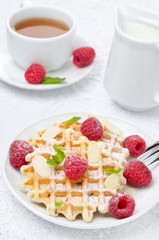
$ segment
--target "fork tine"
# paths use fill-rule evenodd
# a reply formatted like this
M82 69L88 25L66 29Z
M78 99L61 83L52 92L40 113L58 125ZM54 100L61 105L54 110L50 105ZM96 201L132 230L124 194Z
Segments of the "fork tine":
M155 159L155 160L148 164L148 167L153 165L157 163L158 163L159 159L159 157Z
M147 148L145 152L149 151L150 150L155 147L159 146L159 141L156 141L154 144Z
M159 150L159 141L158 141L146 149L146 151L136 159L139 159L137 160L144 161L152 155L157 151Z
M144 161L147 166L154 162L158 157L159 159L159 150L156 152L155 152L146 159L144 160L146 161Z

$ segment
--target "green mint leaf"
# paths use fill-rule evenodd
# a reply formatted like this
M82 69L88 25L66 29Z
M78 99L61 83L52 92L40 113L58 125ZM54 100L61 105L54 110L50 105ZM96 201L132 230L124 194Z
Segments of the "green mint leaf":
M75 122L81 119L81 117L74 117L66 121L62 122L62 124L70 124Z
M103 171L107 171L106 172L118 174L122 169L123 168L120 168L116 170L112 168L105 168L107 169L103 169Z
M57 153L56 155L52 155L52 158L49 158L47 159L47 163L51 165L59 165L62 161L63 163L63 161L65 157L65 155L63 151L61 151L65 149L64 148L60 146L56 145L53 145L53 147Z
M62 78L56 77L55 78L51 77L45 77L41 83L42 84L59 84L63 82L66 78Z
M64 147L57 145L53 145L53 147L55 150L56 151L60 150L63 151L64 149Z
M48 158L47 161L48 164L53 165L59 165L60 164L59 160L57 156L52 155L52 158Z
M53 163L53 159L51 158L47 158L47 163L51 165L55 165Z
M55 201L55 206L59 206L63 205L64 202L62 201L57 201L56 203Z
M62 162L63 162L64 158L65 158L65 154L64 153L61 149L61 146L55 145L53 145L53 147L57 153L57 156L59 164Z

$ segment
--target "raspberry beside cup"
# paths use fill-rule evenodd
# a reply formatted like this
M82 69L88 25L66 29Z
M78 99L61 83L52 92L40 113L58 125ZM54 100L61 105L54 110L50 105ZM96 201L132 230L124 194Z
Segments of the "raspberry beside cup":
M93 59L94 59L96 54L95 53L94 49L91 47L80 47L82 48L77 48L79 49L74 50L73 55L73 62L76 66L82 68L80 67L84 67L92 63Z
M33 64L26 70L25 74L25 78L29 83L34 84L38 84L42 82L45 77L46 71L45 73L45 69L42 65L38 64Z
M25 72L24 76L25 76L26 81L32 84L41 84L39 83L48 84L54 84L61 83L65 80L65 76L64 78L54 77L50 77L46 76L45 78L46 73L45 69L42 65L37 63L32 63ZM73 63L78 67L84 67L92 63L92 62L95 57L95 52L93 48L89 47L82 47L73 51Z

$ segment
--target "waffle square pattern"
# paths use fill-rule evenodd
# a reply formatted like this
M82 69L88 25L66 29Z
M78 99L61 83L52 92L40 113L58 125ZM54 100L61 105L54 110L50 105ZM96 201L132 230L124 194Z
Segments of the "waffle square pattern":
M109 208L109 201L116 192L121 190L126 183L126 181L123 175L123 171L127 165L127 159L130 153L122 146L123 142L121 130L107 121L106 119L101 122L104 130L102 139L95 141L90 140L81 133L80 130L81 123L77 122L70 124L64 124L61 122L55 122L53 126L47 129L38 129L36 134L28 139L28 141L34 148L34 152L27 155L26 160L28 164L21 167L21 173L27 177L19 184L21 188L26 188L28 191L27 196L32 200L39 203L43 203L46 207L48 214L49 214L55 217L62 214L69 220L75 220L77 216L82 217L85 222L90 222L93 218L93 214L97 211L102 214L107 213ZM73 153L82 157L88 160L89 166L83 177L76 181L72 181L67 178L65 174L63 165L64 161L58 165L51 165L47 164L47 158L57 154L53 147L54 143L55 144L64 148L65 157ZM102 170L107 168L116 169L123 168L118 174L106 172ZM59 202L63 203L59 206L58 206Z

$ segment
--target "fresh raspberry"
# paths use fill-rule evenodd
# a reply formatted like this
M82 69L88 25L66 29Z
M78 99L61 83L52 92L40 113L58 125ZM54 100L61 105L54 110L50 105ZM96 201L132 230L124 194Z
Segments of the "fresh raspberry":
M11 145L9 151L9 157L10 163L13 167L18 168L19 168L23 165L25 165L28 163L25 160L25 156L29 153L33 152L33 148L28 142L21 140L15 140Z
M93 117L89 117L91 118L86 119L82 124L80 128L81 133L87 137L92 140L97 140L102 138L103 134L103 128L99 120Z
M72 154L66 157L64 163L64 169L65 175L66 175L68 179L72 180L76 180L75 181L82 177L87 170L88 168L88 161L85 159L73 153Z
M132 160L126 168L123 174L129 184L135 186L142 187L140 186L145 186L151 183L152 177L152 176L151 172L143 162L136 160Z
M44 67L42 65L38 64L33 64L26 70L25 74L25 78L29 83L34 84L38 84L42 82L45 77L46 72L45 71Z
M117 193L112 197L110 201L109 210L112 215L117 218L125 218L131 216L133 214L135 207L135 202L134 198L130 195L126 193L122 192L121 193Z
M132 155L137 156L141 155L146 149L146 144L144 139L137 135L130 135L132 136L128 136L127 139L126 137L123 143L124 148L127 148Z
M78 67L84 67L90 64L93 60L95 56L95 52L93 48L89 47L81 47L77 49L73 52L73 63Z

